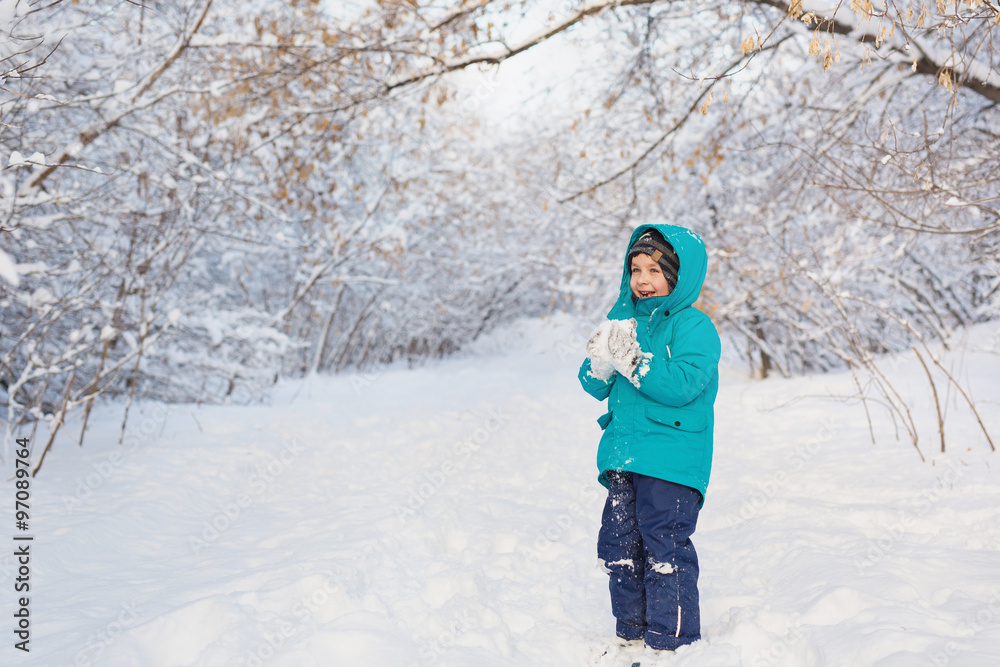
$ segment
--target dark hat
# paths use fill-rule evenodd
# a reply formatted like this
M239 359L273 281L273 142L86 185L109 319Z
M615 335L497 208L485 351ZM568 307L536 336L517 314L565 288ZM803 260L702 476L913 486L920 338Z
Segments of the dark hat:
M658 231L650 229L637 239L628 251L627 263L630 267L633 256L637 254L646 254L659 264L672 292L678 281L679 259L673 247Z

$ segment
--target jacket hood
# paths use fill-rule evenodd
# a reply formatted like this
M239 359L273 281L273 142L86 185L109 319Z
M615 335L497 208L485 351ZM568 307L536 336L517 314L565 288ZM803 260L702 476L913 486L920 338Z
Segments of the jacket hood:
M679 262L678 280L676 286L669 295L661 297L651 297L648 301L655 300L658 308L662 308L668 312L673 312L692 305L699 297L707 272L707 253L703 240L695 232L683 227L665 224L646 225L638 226L632 234L625 254L619 298L608 313L608 319L627 319L635 316L636 308L630 285L630 267L628 261L628 250L642 234L651 229L658 231L673 247L678 256Z

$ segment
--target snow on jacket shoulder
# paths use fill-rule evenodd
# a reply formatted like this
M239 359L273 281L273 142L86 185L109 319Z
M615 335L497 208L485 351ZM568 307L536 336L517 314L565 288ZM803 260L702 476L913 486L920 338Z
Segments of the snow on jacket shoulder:
M581 366L579 378L584 389L599 400L608 399L608 411L598 421L604 431L598 450L597 461L601 482L607 486L606 471L625 470L663 479L697 489L704 499L710 476L713 449L714 403L718 388L718 365L721 349L718 333L708 316L692 307L701 290L707 270L707 254L701 238L686 228L669 225L645 225L636 229L629 242L629 248L640 235L651 228L658 230L673 246L681 262L677 284L670 295L637 300L632 299L629 265L624 265L620 296L608 314L609 319L636 319L637 340L643 352L653 354L648 366L639 378L638 388L614 373L607 381L592 377L589 358Z

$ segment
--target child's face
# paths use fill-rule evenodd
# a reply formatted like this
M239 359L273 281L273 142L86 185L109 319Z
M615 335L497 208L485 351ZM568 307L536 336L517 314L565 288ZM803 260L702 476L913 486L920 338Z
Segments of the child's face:
M657 296L665 296L670 294L670 288L659 264L648 255L640 253L633 257L631 264L631 273L630 286L633 293L637 298L647 298Z

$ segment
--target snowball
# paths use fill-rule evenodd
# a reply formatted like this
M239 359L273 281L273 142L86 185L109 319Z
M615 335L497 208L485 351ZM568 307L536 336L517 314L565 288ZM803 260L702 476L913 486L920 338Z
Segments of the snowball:
M662 575L668 575L673 573L677 570L672 564L668 563L653 563L650 568L655 572Z

